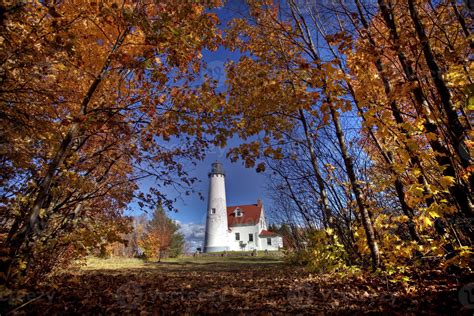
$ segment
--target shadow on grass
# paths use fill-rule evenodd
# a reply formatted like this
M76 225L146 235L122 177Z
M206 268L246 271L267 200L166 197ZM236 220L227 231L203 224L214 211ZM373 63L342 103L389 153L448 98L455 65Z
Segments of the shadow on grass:
M285 265L285 263L281 261L264 261L260 262L236 261L227 262L203 261L182 261L178 263L165 263L157 264L158 268L170 269L171 268L181 269L185 271L195 270L193 271L205 270L228 271L243 270L241 269L258 270L271 268L273 269L276 267Z

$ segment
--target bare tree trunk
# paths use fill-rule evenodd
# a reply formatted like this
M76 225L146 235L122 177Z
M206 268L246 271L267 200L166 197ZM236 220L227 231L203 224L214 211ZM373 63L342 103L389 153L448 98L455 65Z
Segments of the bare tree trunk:
M302 109L299 109L300 121L302 122L305 135L306 143L310 154L311 164L317 181L320 197L322 208L329 227L333 228L334 222L331 210L329 204L328 195L325 187L324 180L319 169L317 159L309 129L308 124Z
M328 98L327 102L330 110L332 119L336 129L336 133L344 162L349 179L361 216L362 223L366 234L367 242L371 253L372 263L372 267L375 271L380 265L380 255L378 245L375 236L375 231L367 208L365 204L364 197L356 176L352 160L348 152L343 133L341 124L339 119L339 115L333 105Z
M407 203L405 198L404 187L399 175L393 167L393 153L389 151L384 156L385 160L389 163L391 171L395 174L396 178L394 184L403 212L409 219L408 225L410 234L413 240L420 241L420 237L415 227L414 220L413 222L414 211ZM380 56L378 56L374 63L378 73L383 82L385 94L389 100L390 98L392 88L390 83L384 72L384 66ZM393 99L390 103L390 107L394 118L397 123L400 126L402 133L406 135L407 139L411 138L407 130L403 127L404 121L397 103ZM362 11L361 5L359 0L355 0L361 21L367 33L368 39L371 46L376 50L376 45L371 35L368 23ZM411 164L423 170L423 167L420 160L416 155L409 147L405 146L410 159ZM417 181L425 187L425 194L430 193L424 177L423 172L421 172Z
M374 142L388 166L390 170L395 177L394 184L398 199L403 213L409 218L408 225L410 234L412 239L419 242L421 239L417 231L413 220L414 212L413 208L410 207L406 201L403 182L394 167L393 157L393 153L384 149L374 133L371 127L367 126L368 133ZM379 57L375 63L380 76L383 78L386 95L389 95L391 89L390 84L383 73L382 69L383 65ZM349 91L353 99L359 114L364 121L366 121L365 115L356 98L355 92L350 82L347 81ZM392 112L398 123L403 122L400 112L396 103L392 101L391 106ZM355 0L362 23L367 32L369 32L369 27L360 7L360 3L359 0ZM341 71L345 73L344 68L331 45L327 45L338 62L338 65ZM409 156L411 157L412 164L417 165L422 168L421 163L413 158L414 154L408 149ZM311 17L323 36L325 36L325 32L320 27L314 15L312 13ZM370 43L375 47L375 43L369 33L368 34ZM404 134L408 134L405 130Z
M306 145L310 154L311 165L317 181L323 212L325 216L327 226L332 227L333 223L333 218L329 204L327 192L325 188L324 180L320 172L314 147L310 133L309 127L306 119L304 113L303 109L298 109L299 119L302 123L305 135ZM290 75L290 70L287 61L286 66L288 72ZM294 90L294 86L292 82L293 91Z
M466 22L464 18L459 11L458 7L456 3L456 0L451 0L451 5L453 9L461 27L466 38L469 42L470 48L473 49L474 49L474 42L472 38L470 38L470 32L467 26Z
M304 220L310 229L314 229L311 221L301 202L297 197L290 182L288 178L282 171L277 168L272 168L272 170L276 171L279 175L282 179L283 178L290 193L290 197L295 203L301 215L303 216Z

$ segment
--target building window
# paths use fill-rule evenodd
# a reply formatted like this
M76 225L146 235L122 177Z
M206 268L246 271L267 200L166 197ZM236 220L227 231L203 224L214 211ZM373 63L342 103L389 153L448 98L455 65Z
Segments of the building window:
M271 238L267 238L267 245L272 245Z
M216 213L216 209L214 208L211 209L211 214L215 214Z
M238 241L240 240L240 233L235 233L235 240Z
M241 217L242 215L242 213L240 209L238 208L237 208L234 213L235 213L236 218L237 217Z
M249 234L249 242L253 242L253 234Z

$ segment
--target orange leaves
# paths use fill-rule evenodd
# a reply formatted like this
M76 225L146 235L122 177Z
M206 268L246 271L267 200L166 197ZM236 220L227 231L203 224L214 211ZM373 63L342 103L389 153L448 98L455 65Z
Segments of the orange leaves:
M177 174L183 182L192 183L181 168L176 167L178 161L187 157L199 157L211 141L202 136L218 133L214 117L221 114L222 97L215 94L215 86L208 83L197 85L196 80L202 61L202 48L215 49L221 39L217 31L217 16L205 12L207 7L219 4L215 1L207 6L195 3L169 1L158 4L152 1L116 3L100 2L93 4L83 1L47 5L34 1L10 12L4 22L8 27L0 30L4 48L0 53L0 57L5 60L2 67L2 89L6 102L1 103L3 139L12 151L1 172L7 182L21 178L20 183L11 187L10 198L3 207L23 210L21 214L9 214L7 221L21 223L36 202L39 189L35 185L43 183L48 170L52 170L49 180L52 185L44 185L41 206L41 230L28 238L47 240L52 236L58 236L58 243L74 249L78 245L74 239L77 225L82 225L82 233L99 239L110 231L99 226L104 222L120 221L122 209L134 198L137 187L136 179L154 175L169 185ZM57 243L43 244L34 249L19 240L17 244L26 248L11 253L32 253L30 265L43 269L41 253L57 255L62 249L53 249ZM173 138L180 138L181 147L157 146ZM219 135L223 144L227 135L224 129ZM213 104L213 111L208 111L203 105ZM85 223L92 217L97 217L96 223ZM153 171L140 169L146 163ZM73 212L77 212L74 225L71 220ZM163 197L158 191L153 191L156 196Z
M174 86L171 90L171 94L170 92L171 97L175 97L178 96L179 92L179 88L175 87Z
M220 22L219 18L218 18L217 14L213 13L207 13L207 16L210 21L214 24L219 24Z
M327 42L331 45L337 45L339 50L341 53L345 53L352 48L352 40L353 42L352 36L348 33L343 31L328 35L326 37Z
M199 4L192 4L192 11L198 16L199 16L203 13L204 9L204 6ZM215 15L211 18L216 19L217 17ZM218 19L217 20L218 22Z
M166 213L160 205L154 211L152 219L147 223L145 233L141 236L139 236L139 244L144 251L146 258L151 259L157 258L161 259L162 252L166 251L171 247L179 247L179 249L174 249L178 251L177 255L181 253L183 245L182 235L177 232L179 226L174 221L167 217Z

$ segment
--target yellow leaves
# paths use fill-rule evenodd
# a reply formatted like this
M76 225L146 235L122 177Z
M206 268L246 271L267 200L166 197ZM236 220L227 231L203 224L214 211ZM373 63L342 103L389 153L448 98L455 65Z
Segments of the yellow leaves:
M326 164L325 165L325 166L328 171L329 172L333 172L336 168L335 166L329 163L328 163Z
M442 176L439 181L442 187L445 188L445 189L454 184L455 180L455 178L451 176Z
M67 70L67 68L63 63L59 62L60 63L56 63L52 65L52 69L56 71L63 71Z
M439 187L430 184L429 186L428 184L429 189L431 194L435 195L439 193L440 191L439 192Z
M427 228L432 227L434 223L429 216L427 216L423 215L419 217L418 221L420 229L420 230L424 230Z
M408 190L409 193L418 198L423 196L424 190L423 186L419 184L414 184L410 186Z
M44 218L46 215L46 209L42 208L41 208L39 213L39 217L42 218Z
M346 268L343 258L345 255L344 247L338 242L336 234L334 236L332 229L326 229L313 232L309 241L309 249L303 255L308 263L309 269L315 272L329 272Z
M401 222L399 223L404 223L408 222L409 219L408 216L404 215L400 215L402 216L399 216L393 219L396 221Z
M472 247L466 246L459 246L461 247L456 247L455 250L456 255L450 259L445 262L445 266L453 265L453 264L460 267L464 269L469 269L467 270L472 271L472 259L474 255L474 252Z
M466 86L469 82L468 77L465 72L464 67L462 64L457 64L459 65L455 65L451 66L447 73L444 76L445 79L447 83L450 87L461 87Z
M416 177L417 177L421 174L421 170L417 168L416 168L412 170L413 175Z
M193 11L196 15L201 15L204 10L204 7L202 5L196 4L194 4L192 5Z
M167 94L161 94L157 96L156 96L154 101L155 101L156 104L163 104L165 101L167 96L165 95Z
M468 98L467 103L468 103L467 107L469 111L474 111L474 95L469 95Z
M53 74L47 74L46 77L47 80L55 81L57 78L57 76Z
M427 209L426 211L429 216L434 219L438 218L442 215L443 211L442 203L441 205L436 202L433 202Z

